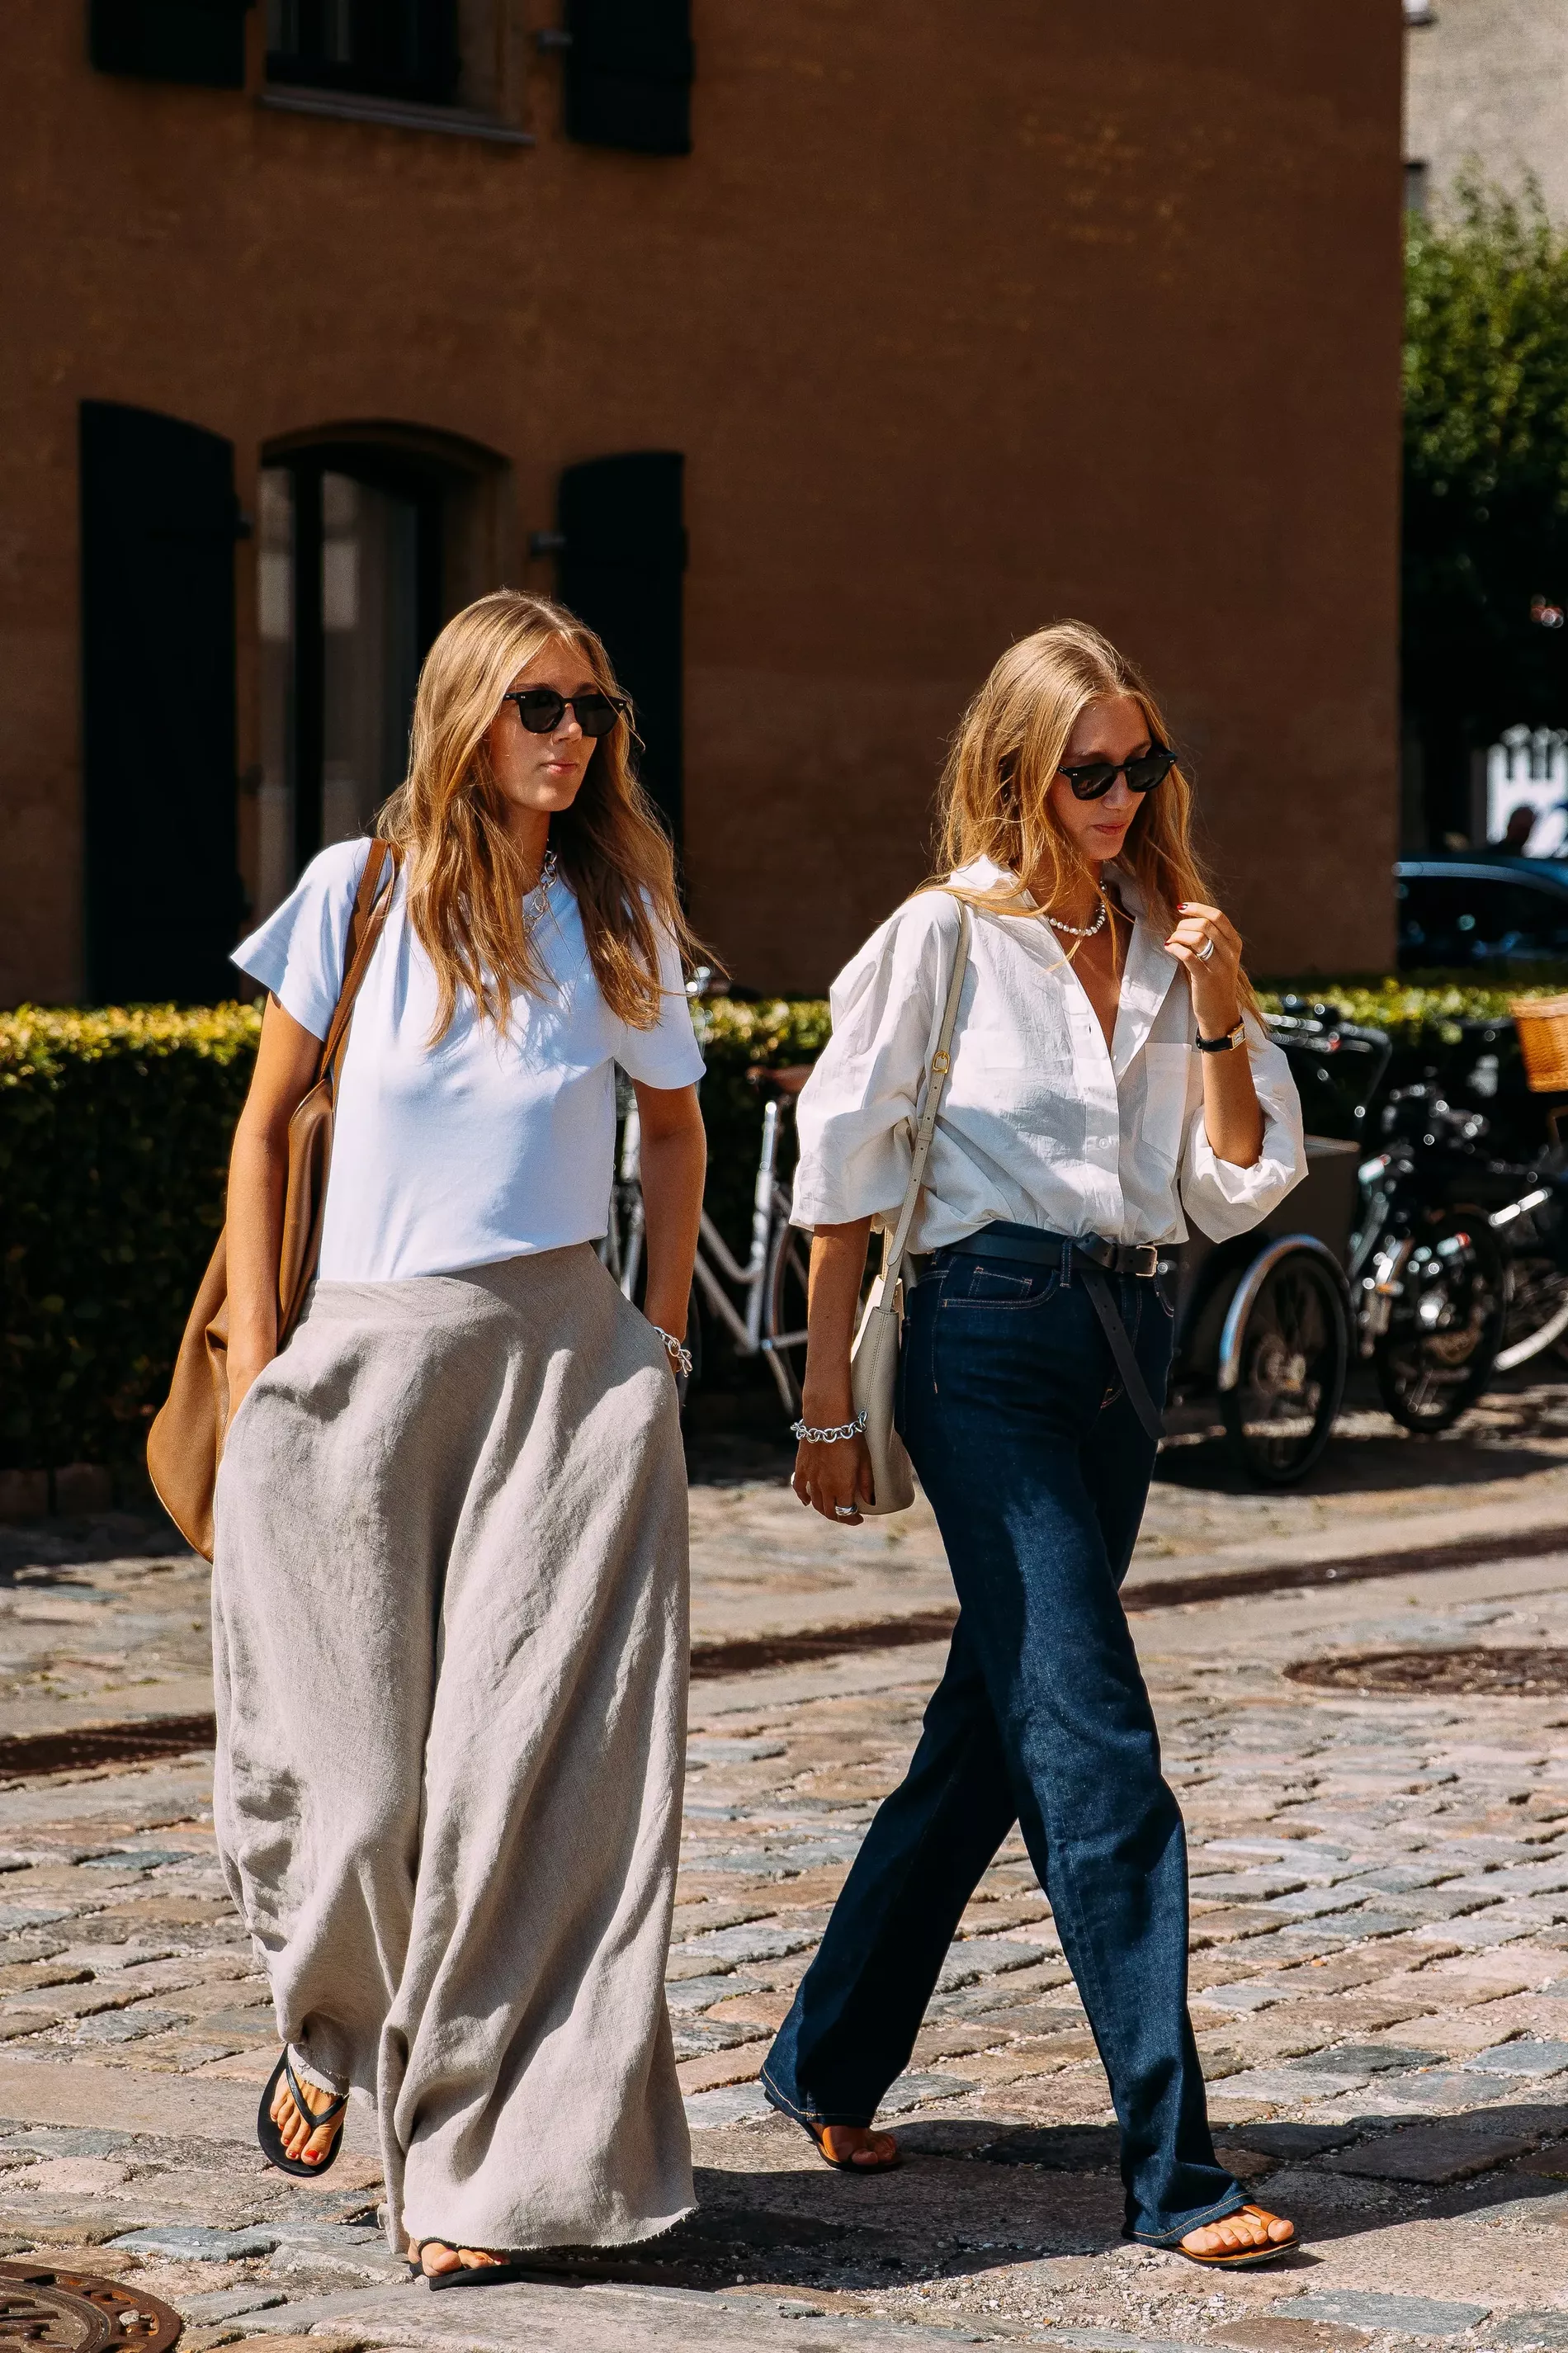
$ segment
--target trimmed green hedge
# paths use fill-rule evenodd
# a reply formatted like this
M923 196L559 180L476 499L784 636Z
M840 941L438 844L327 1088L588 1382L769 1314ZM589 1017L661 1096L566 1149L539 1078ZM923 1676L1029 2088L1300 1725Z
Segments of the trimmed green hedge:
M249 1078L260 1022L256 1009L231 1004L193 1013L164 1008L65 1012L26 1008L0 1018L0 1230L4 1283L0 1325L0 1467L55 1467L76 1460L128 1466L140 1462L146 1426L163 1394L183 1322L220 1221L229 1141ZM812 1060L829 1035L824 1001L744 1004L718 999L697 1009L708 1071L702 1094L710 1143L710 1210L732 1247L743 1252L748 1234L762 1107L746 1071ZM1405 1048L1451 1046L1461 1020L1505 1017L1508 997L1548 992L1312 982L1300 992L1339 1003L1352 1018L1392 1029ZM792 1165L789 1136L780 1170Z
M1418 983L1394 978L1343 982L1317 979L1281 984L1258 995L1266 1010L1279 1011L1284 993L1332 1005L1352 1022L1385 1029L1396 1045L1415 1049L1458 1043L1464 1021L1507 1022L1510 1003L1557 995L1568 990L1568 975L1544 982L1487 988L1462 979L1431 976Z
M250 1077L260 1022L257 1008L230 1005L189 1013L167 1007L79 1012L25 1008L0 1019L0 1467L39 1469L80 1461L131 1467L140 1463L147 1425L162 1399L186 1313L221 1221L229 1142ZM828 1033L826 1004L717 1004L698 1010L709 1072L702 1093L711 1142L710 1209L731 1244L743 1248L748 1234L761 1107L746 1070L814 1059Z
M226 1006L194 1013L163 1008L74 1013L26 1008L0 1018L0 1229L4 1250L0 1367L0 1465L37 1469L79 1461L115 1464L139 1461L147 1423L162 1398L185 1314L220 1222L229 1141L248 1082L260 1021L254 1009Z

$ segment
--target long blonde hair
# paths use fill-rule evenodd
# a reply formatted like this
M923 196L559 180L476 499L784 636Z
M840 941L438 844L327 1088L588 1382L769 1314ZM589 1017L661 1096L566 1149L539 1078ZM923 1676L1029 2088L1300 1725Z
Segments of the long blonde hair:
M621 692L601 638L574 614L542 596L501 588L470 604L441 629L423 664L416 691L408 774L381 811L376 831L405 852L410 917L437 977L438 1008L431 1043L447 1033L461 990L470 994L482 1016L506 1029L514 994L539 994L547 979L522 918L523 898L532 881L507 828L506 807L487 756L486 735L517 673L553 640L571 645L597 687L613 695ZM670 843L630 764L634 732L629 717L596 743L574 805L551 818L550 839L562 875L575 894L595 982L611 1011L636 1028L652 1028L659 1014L658 930L666 930L689 963L698 951L679 904Z
M984 855L1017 878L1046 877L1032 886L1041 912L1058 904L1090 871L1052 811L1048 794L1077 722L1089 704L1121 695L1132 698L1143 712L1152 742L1169 745L1171 734L1149 686L1135 666L1089 624L1069 618L1037 631L1008 647L973 701L952 740L941 781L937 881ZM1191 842L1193 788L1179 764L1142 802L1120 857L1142 890L1152 920L1170 925L1181 902L1209 900L1210 885ZM1023 913L1015 890L1005 885L960 894L1000 913Z

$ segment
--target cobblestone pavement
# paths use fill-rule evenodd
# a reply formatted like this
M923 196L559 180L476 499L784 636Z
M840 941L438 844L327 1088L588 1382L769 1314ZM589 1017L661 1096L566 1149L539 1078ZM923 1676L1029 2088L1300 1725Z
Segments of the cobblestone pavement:
M1345 1558L1568 1527L1568 1385L1521 1382L1491 1397L1442 1439L1414 1440L1363 1400L1340 1419L1334 1443L1304 1491L1258 1493L1237 1476L1219 1445L1181 1443L1163 1451L1130 1574L1132 1591L1194 1569L1218 1576L1323 1558ZM919 1614L952 1600L942 1546L922 1499L909 1514L847 1530L811 1525L784 1486L789 1457L750 1441L708 1441L693 1501L694 1612L699 1641L719 1641L776 1624L805 1626Z
M1005 1847L971 1906L910 2067L887 2104L908 2161L876 2181L834 2174L761 2101L754 2074L875 1803L906 1760L942 1646L852 1649L813 1664L696 1681L686 1831L668 1992L699 2164L700 2214L629 2263L562 2256L538 2284L435 2296L405 2283L375 2229L376 2177L362 2115L328 2179L299 2186L266 2169L251 2137L255 2103L276 2051L265 1990L217 1876L206 1756L14 1780L0 1791L0 2253L37 2250L136 2281L187 2315L190 2345L417 2345L713 2349L1053 2341L1087 2349L1206 2344L1269 2352L1568 2343L1568 1697L1374 1696L1292 1680L1286 1668L1342 1654L1460 1645L1568 1650L1568 1535L1562 1554L1142 1612L1133 1620L1193 1842L1194 2014L1222 2150L1267 2202L1293 2213L1307 2243L1286 2265L1219 2276L1124 2243L1107 2088L1042 1895L1017 1845ZM0 1540L0 1734L184 1711L205 1702L205 1573L125 1522ZM925 1536L851 1545L746 1483L698 1490L699 1632L714 1641L766 1625L902 1614L941 1593ZM1247 1546L1213 1487L1177 1485L1162 1507ZM1523 1479L1560 1477L1552 1440ZM1471 1448L1450 1483L1476 1490Z

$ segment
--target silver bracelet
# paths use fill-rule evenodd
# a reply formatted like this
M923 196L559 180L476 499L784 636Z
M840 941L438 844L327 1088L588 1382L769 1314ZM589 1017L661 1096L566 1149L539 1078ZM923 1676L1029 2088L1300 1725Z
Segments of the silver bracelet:
M679 1338L655 1324L650 1326L661 1341L667 1354L681 1376L689 1378L693 1369L693 1358L691 1353Z
M804 1419L797 1419L791 1426L791 1434L799 1441L816 1444L837 1442L851 1440L864 1433L868 1421L868 1412L863 1409L854 1419L841 1426L818 1428L808 1426Z

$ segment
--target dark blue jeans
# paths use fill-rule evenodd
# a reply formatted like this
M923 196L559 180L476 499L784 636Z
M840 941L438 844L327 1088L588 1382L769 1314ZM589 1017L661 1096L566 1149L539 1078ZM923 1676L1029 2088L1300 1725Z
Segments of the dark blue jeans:
M765 2093L784 2113L825 2123L868 2126L889 2084L903 2070L965 1904L1016 1820L1045 1889L1110 2082L1121 2132L1128 2234L1163 2243L1240 2208L1244 2193L1215 2157L1186 2000L1187 1883L1183 1819L1161 1772L1157 1731L1119 1593L1145 1504L1155 1449L1118 1384L1106 1339L1079 1271L940 1252L910 1294L900 1368L900 1425L942 1531L961 1607L948 1662L906 1778L879 1810L762 2075ZM1171 1347L1170 1314L1154 1282L1109 1277L1151 1394L1163 1397Z

